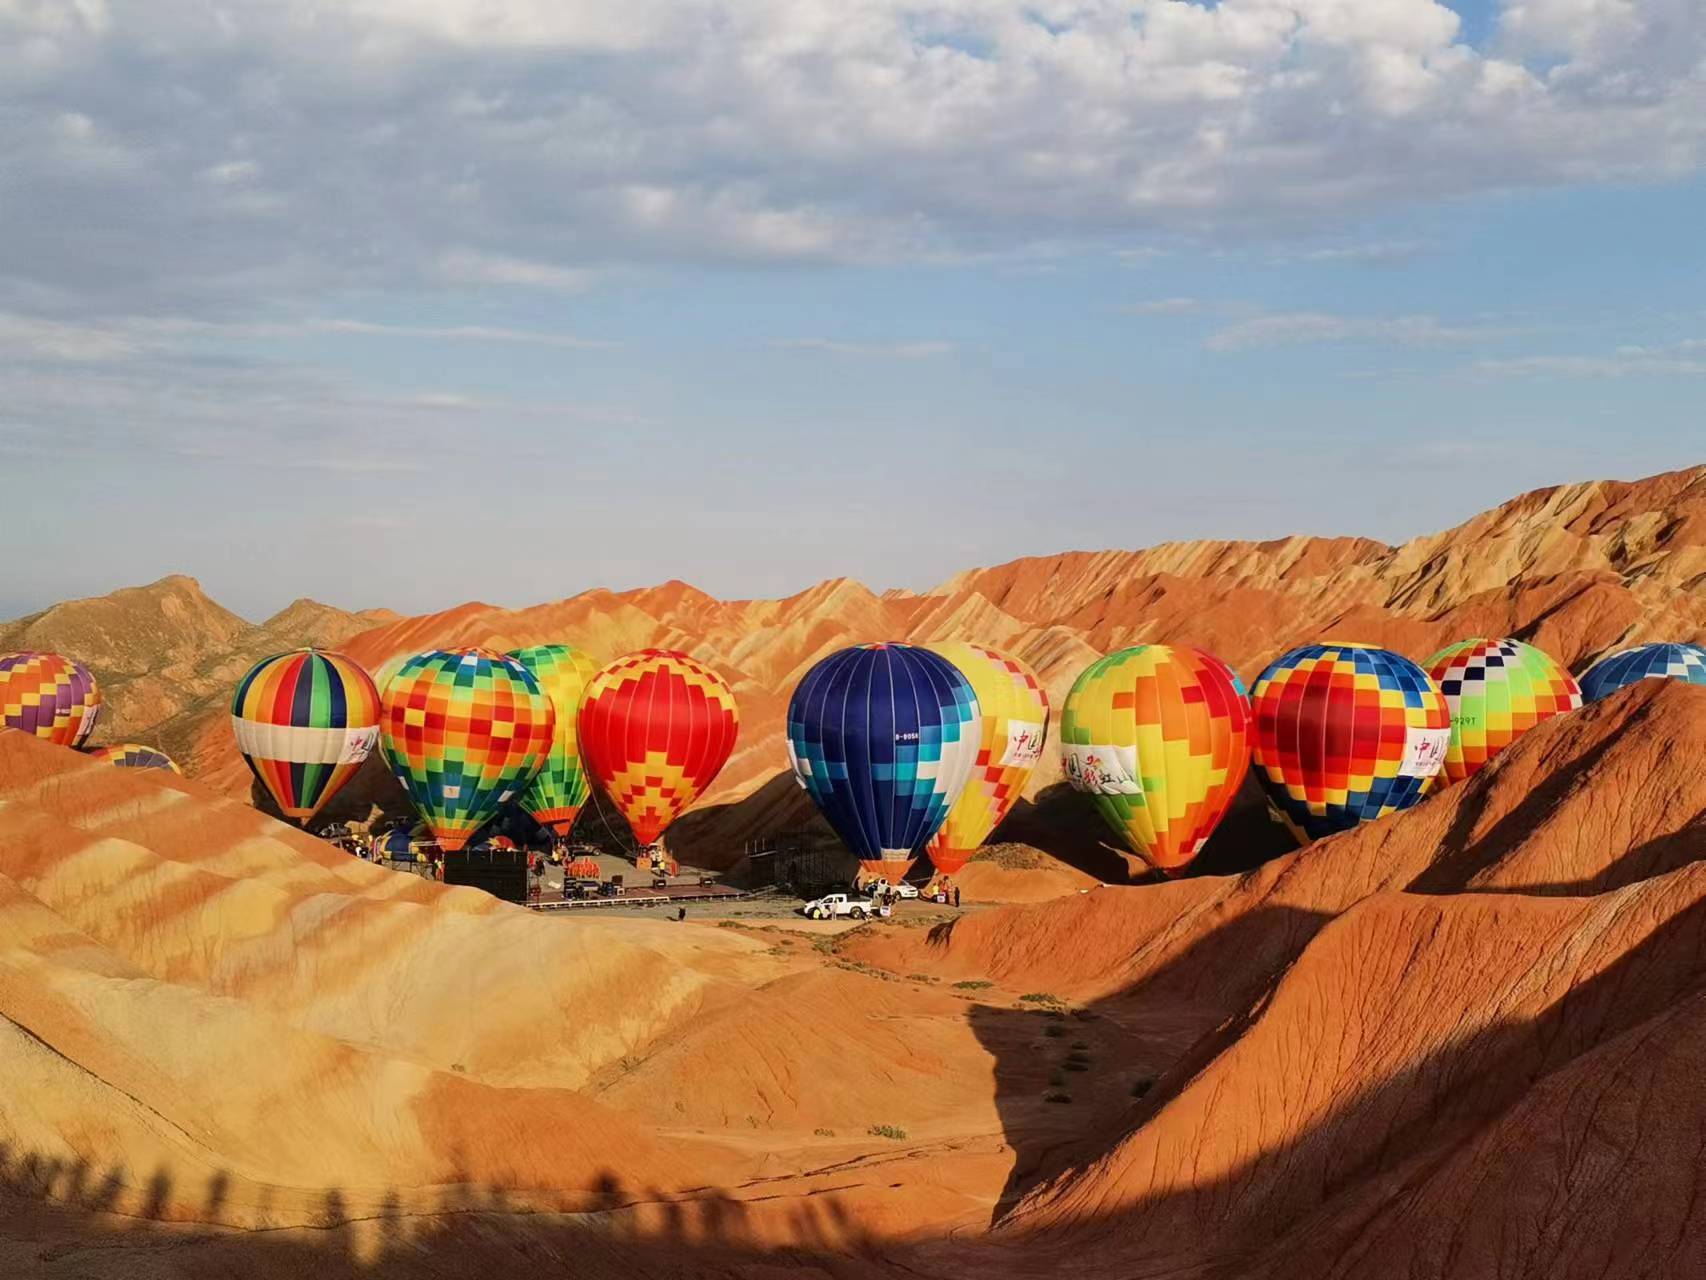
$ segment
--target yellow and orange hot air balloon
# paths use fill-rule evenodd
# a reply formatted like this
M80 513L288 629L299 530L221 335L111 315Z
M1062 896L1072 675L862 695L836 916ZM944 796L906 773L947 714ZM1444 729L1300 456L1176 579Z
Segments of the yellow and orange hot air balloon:
M640 845L654 844L672 822L704 791L727 761L738 733L738 710L731 690L721 677L685 653L650 648L619 659L603 668L587 683L579 710L579 748L587 770L628 821Z
M1168 873L1178 873L1196 857L1225 813L1250 768L1251 706L1243 688L1228 666L1210 653L1184 646L1144 645L1118 651L1093 663L1077 679L1062 709L1061 740L1067 779L1074 788L1091 794L1107 822L1146 863Z
M925 646L954 665L970 682L979 711L981 735L971 777L927 847L933 865L946 876L959 872L1018 800L1045 746L1050 712L1047 696L1033 672L1024 663L988 647L965 642L938 642Z

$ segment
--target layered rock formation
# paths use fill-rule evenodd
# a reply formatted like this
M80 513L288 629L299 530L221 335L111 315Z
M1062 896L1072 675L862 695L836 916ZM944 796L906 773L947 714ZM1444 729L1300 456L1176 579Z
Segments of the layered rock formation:
M814 661L838 647L867 640L970 638L1014 652L1037 670L1057 706L1082 668L1100 654L1131 643L1169 641L1206 646L1251 678L1274 656L1300 642L1336 636L1384 644L1418 658L1469 634L1511 635L1531 641L1576 669L1612 648L1644 639L1706 639L1706 466L1635 482L1593 482L1535 491L1449 530L1391 547L1364 539L1291 538L1269 543L1181 542L1134 552L1066 553L962 573L929 593L873 592L855 581L835 579L783 600L719 601L681 582L621 593L600 590L518 611L473 602L417 618L345 614L301 601L256 629L217 608L187 578L62 606L0 629L0 647L57 647L91 664L113 703L104 733L160 742L197 778L233 797L250 795L250 776L235 753L224 714L230 686L256 657L301 643L338 644L377 673L422 647L479 644L502 648L552 641L571 641L603 660L649 645L685 649L724 672L742 703L742 732L734 754L698 813L678 827L681 853L708 866L727 866L746 837L805 824L812 814L790 785L771 786L786 767L781 724L790 688ZM377 768L350 795L351 802L400 803ZM1058 761L1049 752L1031 782L1033 800L1059 782ZM1074 861L1093 867L1093 846L1081 840Z

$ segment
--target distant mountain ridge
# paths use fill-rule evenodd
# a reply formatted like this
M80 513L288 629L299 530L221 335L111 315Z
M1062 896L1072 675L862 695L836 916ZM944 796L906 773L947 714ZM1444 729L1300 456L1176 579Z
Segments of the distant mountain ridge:
M1511 635L1530 640L1574 668L1613 648L1646 639L1706 639L1706 465L1631 482L1595 481L1531 491L1455 527L1394 546L1355 537L1168 543L1137 551L1068 552L964 571L929 592L875 591L850 578L829 579L788 598L723 601L679 580L630 591L589 590L567 599L514 610L473 602L409 618L378 610L353 613L302 600L255 626L210 601L194 580L179 575L0 625L0 648L45 647L69 653L92 666L111 704L101 737L158 741L197 778L232 795L247 795L249 782L225 723L225 698L244 668L267 653L304 644L337 645L377 673L420 648L477 644L503 649L550 641L569 641L604 661L646 646L684 649L723 672L741 701L742 737L706 805L753 800L718 830L728 842L799 812L756 795L786 767L781 724L790 688L815 660L846 644L876 640L975 639L1015 654L1038 671L1056 707L1081 669L1095 657L1128 644L1164 641L1199 645L1219 654L1250 679L1273 657L1300 642L1333 637L1389 645L1418 659L1469 634ZM1051 752L1033 780L1032 794L1059 779Z

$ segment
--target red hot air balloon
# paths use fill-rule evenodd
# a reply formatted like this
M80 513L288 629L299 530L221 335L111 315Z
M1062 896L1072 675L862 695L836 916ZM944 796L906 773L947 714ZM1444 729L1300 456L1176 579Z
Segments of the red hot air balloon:
M619 659L599 671L586 686L579 713L580 750L589 772L628 820L639 844L654 844L673 820L703 792L729 758L738 732L738 712L732 691L718 675L683 652L649 649Z

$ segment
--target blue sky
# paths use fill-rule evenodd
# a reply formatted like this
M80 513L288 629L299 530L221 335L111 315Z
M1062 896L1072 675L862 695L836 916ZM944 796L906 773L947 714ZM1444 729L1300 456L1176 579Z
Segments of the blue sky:
M1172 538L1360 534L1393 540L1447 525L1529 487L1584 478L1633 477L1701 461L1706 370L1706 176L1705 36L1685 0L1539 0L1447 10L1429 0L1223 0L1222 5L746 4L511 5L496 28L476 3L368 0L333 20L287 6L234 5L217 31L190 5L163 0L146 32L116 9L0 11L0 144L18 181L0 211L0 524L15 551L0 582L0 617L180 571L256 618L299 596L419 611L477 597L511 605L680 577L724 596L782 594L841 573L881 586L929 586L962 567L1069 548L1134 547Z

